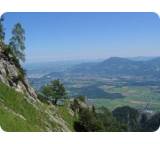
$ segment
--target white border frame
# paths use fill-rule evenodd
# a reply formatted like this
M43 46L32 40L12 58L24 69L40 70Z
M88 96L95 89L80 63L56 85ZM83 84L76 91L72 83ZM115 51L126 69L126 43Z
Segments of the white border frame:
M0 0L0 14L3 14L5 12L156 12L158 15L160 11L160 0L25 0L27 1L21 0ZM57 132L53 133L47 132L49 133L29 133L31 132L25 133L9 133L2 131L0 133L0 143L5 144L62 144L86 144L90 143L95 144L160 144L160 136L158 131L153 133L141 133L143 132L137 133L97 133L61 133Z

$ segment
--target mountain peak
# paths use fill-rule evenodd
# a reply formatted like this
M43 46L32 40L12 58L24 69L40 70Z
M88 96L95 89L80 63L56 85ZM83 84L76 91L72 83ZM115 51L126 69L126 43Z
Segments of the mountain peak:
M132 61L126 58L116 57L110 57L110 58L105 60L102 62L103 64L106 63L119 63L128 62L132 62Z

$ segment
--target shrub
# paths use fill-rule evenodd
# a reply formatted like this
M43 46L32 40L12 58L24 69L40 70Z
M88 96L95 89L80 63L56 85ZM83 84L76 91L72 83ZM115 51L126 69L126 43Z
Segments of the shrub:
M113 109L113 113L112 111L114 117L115 117L117 121L121 122L123 124L127 125L128 129L128 131L137 131L138 127L139 123L138 125L139 112L135 109L128 106L122 106L124 107L119 107L114 110Z
M49 104L49 101L48 100L43 93L39 93L38 92L37 97L41 102Z
M81 108L81 109L79 113L79 121L77 121L74 123L74 127L76 131L83 132L91 132L104 131L104 127L102 122L96 118L93 112L88 109L84 108Z
M86 100L85 96L78 96L77 99L78 99L82 102L85 102Z

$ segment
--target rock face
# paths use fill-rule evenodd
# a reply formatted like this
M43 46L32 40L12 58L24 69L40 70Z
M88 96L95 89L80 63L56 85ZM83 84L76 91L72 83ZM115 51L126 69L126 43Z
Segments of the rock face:
M19 71L15 64L14 63L14 62L9 59L10 58L6 56L3 52L2 48L0 46L0 82L1 82L11 87L17 89L15 90L23 93L30 97L34 98L38 97L37 96L34 90L29 84L28 80L25 77L23 81L21 80L19 80Z
M34 90L30 85L27 79L23 77L20 78L20 68L18 68L13 60L13 59L12 55L6 55L4 51L0 45L0 83L4 84L12 88L14 88L10 90L11 93L11 90L15 92L16 89L17 93L17 98L18 100L21 96L20 100L21 101L16 101L15 106L17 109L13 109L12 105L5 105L5 101L3 101L3 97L0 97L0 109L5 110L4 114L7 110L7 114L10 113L10 116L16 117L18 119L23 122L25 126L21 129L17 131L23 131L27 129L27 130L31 128L36 131L63 131L67 132L68 131L73 131L70 127L70 120L69 122L65 120L63 114L60 113L60 111L59 107L57 107L51 104L47 105L44 105L37 97L37 95ZM31 111L33 111L35 115L33 116L30 110L28 111L22 111L18 109L27 109L27 108L31 109ZM67 107L66 111L68 114L68 116L72 117L74 116L69 113L71 110ZM31 116L33 120L33 123L29 123L27 121ZM4 93L3 94L4 97L8 97L11 96ZM22 104L18 102L22 101L26 105L20 105ZM20 92L24 94L25 95L19 95L18 91L19 93ZM17 130L11 128L12 131ZM38 123L34 121L37 121L38 118ZM0 123L1 121L1 116L0 118ZM0 129L1 131L1 127L0 125Z

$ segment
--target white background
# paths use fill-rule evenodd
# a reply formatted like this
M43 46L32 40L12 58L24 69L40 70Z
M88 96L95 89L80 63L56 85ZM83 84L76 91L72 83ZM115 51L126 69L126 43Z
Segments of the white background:
M9 12L42 12L46 11L47 12L155 12L158 14L160 11L160 0L0 0L0 13ZM9 133L1 131L0 134L0 144L160 144L160 134L158 131L153 133L60 133L56 132L52 133Z

